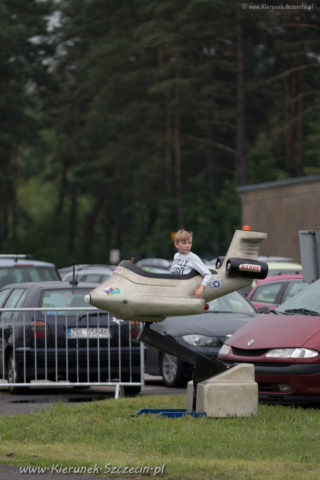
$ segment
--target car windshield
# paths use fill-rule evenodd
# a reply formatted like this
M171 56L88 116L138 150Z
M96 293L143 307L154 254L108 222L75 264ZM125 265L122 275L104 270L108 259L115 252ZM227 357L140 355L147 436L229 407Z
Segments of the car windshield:
M44 291L42 295L42 299L40 303L40 307L44 308L48 308L45 314L50 314L50 308L83 308L87 309L89 306L84 300L85 294L89 293L90 289L49 289ZM63 311L60 311L56 314L63 315L67 312ZM51 312L55 314L54 310ZM78 313L81 313L80 309Z
M308 286L301 291L296 295L292 297L285 302L278 306L276 310L277 313L298 314L305 314L320 315L320 280L317 281Z
M208 307L209 307L207 311L212 312L222 312L229 313L231 312L236 313L255 314L257 313L253 306L238 292L235 291L228 294L208 302Z
M56 280L60 280L55 268L46 266L37 266L31 265L21 266L17 265L12 267L0 267L0 287L1 287L10 283L33 282L47 281Z

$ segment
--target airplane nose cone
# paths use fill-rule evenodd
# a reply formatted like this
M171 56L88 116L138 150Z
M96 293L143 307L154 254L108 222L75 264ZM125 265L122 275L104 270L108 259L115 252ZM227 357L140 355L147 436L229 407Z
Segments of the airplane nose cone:
M90 294L86 294L84 297L84 301L89 304L90 304L91 300L91 298Z

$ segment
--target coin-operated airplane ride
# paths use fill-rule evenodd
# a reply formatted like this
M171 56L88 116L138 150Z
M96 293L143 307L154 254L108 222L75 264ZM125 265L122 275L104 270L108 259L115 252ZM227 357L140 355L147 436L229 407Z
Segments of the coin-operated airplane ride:
M197 272L193 271L186 275L152 273L144 270L127 261L122 261L116 268L112 276L85 296L86 302L100 309L108 311L120 319L146 323L140 336L140 340L160 350L176 356L194 367L193 377L195 386L197 382L221 372L227 369L221 362L196 354L192 350L177 342L169 335L164 336L154 331L149 325L153 322L161 322L167 317L197 314L204 312L206 302L247 286L251 284L254 279L261 279L266 277L268 272L267 264L258 260L259 251L262 241L267 238L267 234L251 231L250 227L243 227L243 230L236 230L226 255L217 259L215 269L213 269L210 283L205 288L201 298L196 298L194 292L202 281L202 276Z
M100 309L108 311L121 319L142 322L158 322L169 316L174 316L198 314L204 312L206 302L247 286L255 279L265 278L268 271L267 263L258 261L258 254L262 240L267 238L267 234L248 230L236 230L231 244L225 257L218 258L209 284L205 288L201 298L196 298L194 292L202 281L201 275L194 271L186 275L154 273L146 271L127 261L122 261L116 268L112 276L89 293L85 298L88 303Z

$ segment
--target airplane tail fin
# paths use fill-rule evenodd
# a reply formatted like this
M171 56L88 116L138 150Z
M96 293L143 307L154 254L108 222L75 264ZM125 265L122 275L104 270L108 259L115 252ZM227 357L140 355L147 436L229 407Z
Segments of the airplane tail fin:
M268 271L268 265L264 262L258 261L259 252L262 241L267 238L267 234L260 232L254 232L250 230L236 230L228 250L224 257L219 257L216 262L216 269L226 269L226 273L231 276L238 275L245 277L256 278L266 278Z
M242 258L254 260L258 260L259 252L261 244L263 240L267 239L267 233L257 232L245 230L236 230L228 250L226 254L221 263L221 266L226 263L228 259L234 257L238 258Z

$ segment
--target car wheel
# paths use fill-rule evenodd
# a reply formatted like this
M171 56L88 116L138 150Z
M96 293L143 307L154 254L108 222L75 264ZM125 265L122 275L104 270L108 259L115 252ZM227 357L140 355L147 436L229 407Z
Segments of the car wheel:
M6 375L8 383L9 384L18 383L22 383L23 381L23 377L19 366L15 360L13 353L14 352L10 352L7 363ZM22 388L20 387L15 387L11 386L13 387L9 387L9 391L13 393L14 392L22 392Z
M7 363L7 377L8 383L20 383L23 381L21 373L19 368L16 362L14 357L13 352L10 352Z
M171 387L182 386L186 384L186 379L183 374L183 363L176 357L170 354L164 353L161 358L161 371L163 379L165 385Z

